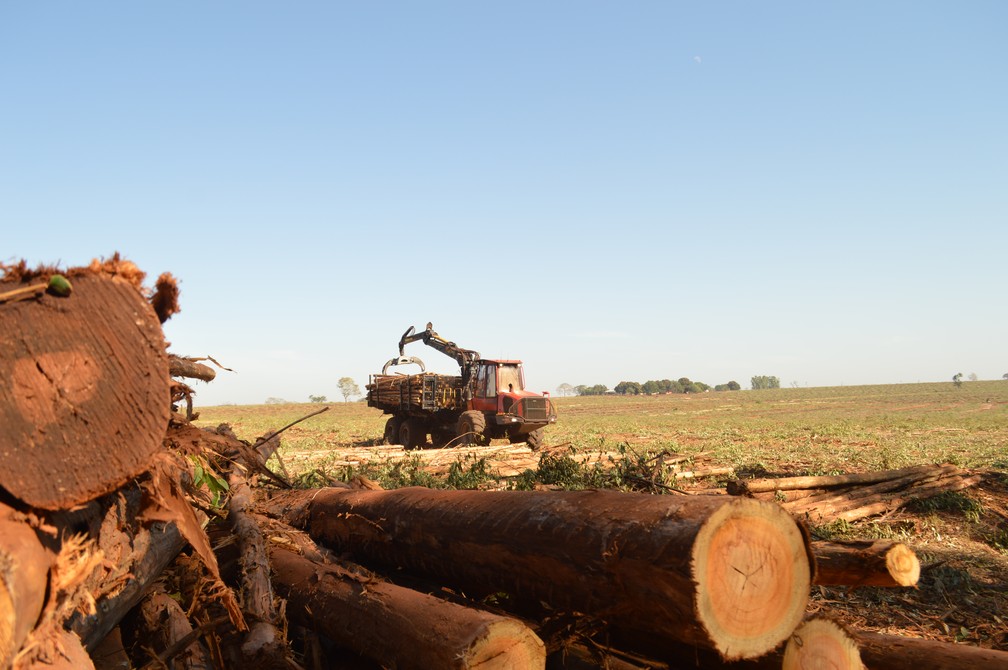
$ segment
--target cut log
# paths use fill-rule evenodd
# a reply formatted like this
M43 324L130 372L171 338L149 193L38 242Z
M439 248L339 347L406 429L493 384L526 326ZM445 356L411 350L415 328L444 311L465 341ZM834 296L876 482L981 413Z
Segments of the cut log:
M895 636L863 631L853 631L853 635L859 645L861 657L867 667L873 670L945 670L963 668L971 670L1003 670L1008 667L1008 652L966 645L916 638Z
M545 648L541 640L524 624L514 619L466 607L372 578L356 578L345 569L319 565L285 549L272 547L271 556L275 582L288 600L288 614L295 620L320 630L338 644L375 660L385 667L429 669L435 668L530 669L545 667Z
M792 503L785 503L784 506L793 513L801 513L808 510L831 509L842 511L855 508L865 504L861 501L875 501L882 494L918 486L960 472L956 466L948 465L937 468L926 473L920 473L892 479L866 486L859 485L831 491L802 499Z
M170 383L164 337L156 314L133 284L113 276L85 275L74 277L74 292L66 299L45 294L37 301L0 304L0 379L6 380L0 389L0 486L29 505L51 510L69 508L112 491L145 470L153 454L160 449L170 414Z
M825 586L852 586L907 587L916 585L920 575L920 563L913 550L901 543L886 540L837 542L819 541L811 543L817 569L812 583Z
M802 514L813 521L822 523L836 520L853 521L892 511L912 501L934 496L940 493L962 490L982 482L983 475L975 475L970 477L953 476L918 485L906 490L879 494L867 497L858 497L855 504L841 502L834 505L822 505L803 511L788 510L797 515Z
M786 645L781 666L782 670L800 670L813 669L836 670L864 670L857 643L845 629L831 620L820 618L813 618L804 622L796 629Z
M640 631L653 637L716 649L726 660L762 656L787 638L802 619L811 581L810 555L803 532L791 516L774 503L722 496L671 497L610 492L434 491L418 487L385 491L347 491L327 489L284 494L275 501L274 512L285 512L294 526L300 520L316 540L367 559L441 581L476 597L504 591L515 598L547 603L552 609L582 612L611 623L614 630Z
M13 510L0 504L0 668L8 668L37 621L44 605L52 555L44 549L33 528L26 523L15 518Z
M216 371L209 367L189 358L169 355L169 372L171 376L198 379L209 382L214 380L216 376Z
M784 491L800 489L828 488L838 486L868 484L915 475L925 475L940 466L925 465L893 470L830 476L806 476L782 478L769 478L745 480L737 480L728 484L728 493L734 495L743 495L760 492Z
M81 638L89 650L95 648L101 641L123 618L130 609L140 601L152 584L184 547L185 541L175 524L156 523L150 528L141 530L132 540L133 554L129 560L129 573L122 586L115 594L99 601L95 612L87 615L76 613L69 625Z

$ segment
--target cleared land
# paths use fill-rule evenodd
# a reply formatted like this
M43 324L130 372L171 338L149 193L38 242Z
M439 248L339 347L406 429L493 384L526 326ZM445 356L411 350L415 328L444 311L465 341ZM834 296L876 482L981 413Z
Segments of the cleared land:
M544 449L537 453L500 441L486 448L408 451L379 446L386 416L360 402L333 403L331 410L285 431L279 456L290 475L308 487L362 475L388 488L415 484L443 488L616 488L668 493L719 490L734 477L764 477L855 473L925 464L949 463L985 473L981 486L924 500L879 518L811 528L816 538L892 538L910 545L921 559L921 578L918 589L844 588L814 587L809 612L832 615L859 628L1008 649L1008 443L1008 381L946 383L726 392L691 395L556 398L559 423L547 430ZM238 436L250 441L319 407L310 404L202 407L198 425L231 424ZM703 476L729 467L734 474Z

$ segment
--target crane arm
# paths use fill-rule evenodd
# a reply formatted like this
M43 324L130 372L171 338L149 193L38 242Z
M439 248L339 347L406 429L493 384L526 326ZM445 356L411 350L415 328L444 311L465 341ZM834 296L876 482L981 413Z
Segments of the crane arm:
M404 347L410 343L421 340L427 345L455 359L464 373L468 372L475 362L480 359L480 354L476 351L462 348L454 343L443 338L433 331L432 324L428 323L425 331L417 332L412 325L402 336L399 343L399 349L400 357L404 357Z

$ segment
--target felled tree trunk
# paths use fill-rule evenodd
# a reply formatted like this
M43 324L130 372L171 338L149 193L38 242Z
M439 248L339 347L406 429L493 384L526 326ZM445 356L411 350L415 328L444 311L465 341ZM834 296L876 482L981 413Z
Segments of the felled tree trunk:
M920 575L920 563L915 553L904 544L886 540L837 542L818 541L811 543L816 562L816 571L813 583L826 586L836 585L851 586L907 587L916 585Z
M273 511L286 511L294 526L299 520L315 539L364 558L437 579L474 597L503 591L518 599L546 602L554 610L578 611L608 622L615 628L714 649L727 659L757 657L779 645L801 620L809 592L811 568L805 537L796 522L777 505L751 499L711 496L670 497L597 491L566 492L448 491L409 488L389 491L344 491L328 489L285 494Z
M44 294L37 300L0 303L0 406L0 486L31 506L52 510L69 508L110 492L145 470L153 454L161 448L170 413L168 362L160 321L135 285L116 277L88 274L73 277L73 293L66 298Z
M250 625L241 648L242 657L259 667L278 666L285 657L286 647L284 638L276 626L281 621L273 605L273 591L265 540L259 526L249 513L253 494L244 478L244 468L236 463L229 479L231 494L228 504L228 518L238 543L240 552L241 580L244 608L251 620Z
M532 669L545 667L545 646L527 626L517 620L452 603L368 576L361 577L335 566L322 566L283 548L272 547L272 563L276 585L288 600L288 614L294 619L323 632L336 643L377 661L385 667L429 669Z
M971 646L924 639L904 637L859 631L852 633L860 648L860 654L866 666L872 670L947 670L951 668L965 668L971 670L1002 670L1008 667L1008 652Z
M39 618L45 599L50 564L52 556L44 549L32 527L16 518L13 510L0 504L0 668L7 668Z

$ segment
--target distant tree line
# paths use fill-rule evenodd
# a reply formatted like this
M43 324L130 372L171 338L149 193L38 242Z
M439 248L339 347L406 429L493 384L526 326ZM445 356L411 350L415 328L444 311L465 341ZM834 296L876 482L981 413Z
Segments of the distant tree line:
M642 383L633 381L620 381L611 392L606 385L598 384L592 386L586 385L573 386L567 383L557 386L557 393L562 396L576 395L580 396L603 395L609 393L620 395L644 395L701 393L711 390L718 392L725 391L739 391L742 387L738 382L733 380L723 384L718 384L712 387L705 383L683 377L676 380L666 379L646 381ZM780 388L780 379L775 376L758 375L751 378L752 390Z
M603 395L609 393L620 395L646 395L699 393L711 390L720 391L729 391L740 390L741 386L736 381L732 381L712 387L702 382L690 380L687 376L676 380L667 379L651 380L641 383L633 381L622 381L616 385L612 391L604 384L574 386L564 383L557 387L558 394L562 396L575 395L582 396Z
M751 386L752 390L772 389L776 389L780 388L780 382L778 377L774 376L759 375L751 377Z

